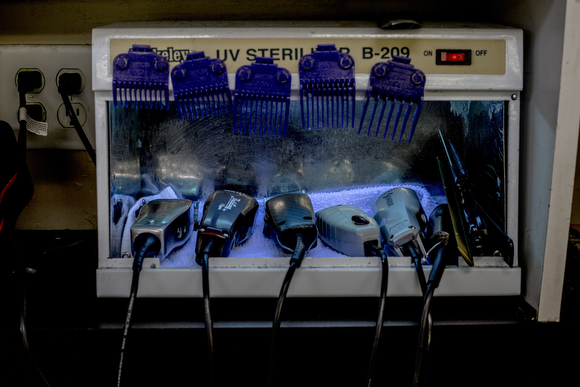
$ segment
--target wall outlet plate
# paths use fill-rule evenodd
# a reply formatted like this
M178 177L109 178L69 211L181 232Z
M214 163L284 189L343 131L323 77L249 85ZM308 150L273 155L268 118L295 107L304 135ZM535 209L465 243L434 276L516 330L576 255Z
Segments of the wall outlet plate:
M0 119L9 123L17 133L19 129L18 116L19 98L16 82L16 74L22 69L38 69L42 73L44 80L44 87L37 93L30 93L26 95L27 104L41 104L46 114L46 121L48 125L48 135L44 137L30 133L27 138L27 148L32 149L54 149L81 150L85 149L74 128L70 123L70 119L66 114L61 96L58 92L57 83L57 76L65 72L81 72L85 85L81 94L71 96L71 102L75 111L79 112L78 118L91 144L95 147L94 112L94 94L92 90L92 54L90 45L0 45Z

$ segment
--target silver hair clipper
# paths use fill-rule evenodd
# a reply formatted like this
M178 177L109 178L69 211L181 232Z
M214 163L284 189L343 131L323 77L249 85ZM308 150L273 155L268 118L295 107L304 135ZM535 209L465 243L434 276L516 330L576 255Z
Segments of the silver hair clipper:
M365 249L365 243L374 243L380 248L382 247L380 230L376 221L362 210L351 205L338 205L325 208L316 213L316 223L319 233L320 239L336 250L346 255L354 257L363 257L368 255Z
M151 201L141 208L139 216L131 228L131 236L133 255L135 257L135 245L140 235L149 234L153 235L159 242L159 250L155 256L162 258L166 257L171 251L185 243L190 237L192 230L190 211L192 207L193 202L186 199L159 199Z
M427 223L427 218L415 191L405 187L396 187L382 194L375 202L373 206L373 210L374 218L379 225L384 240L400 257L420 255L425 258L426 254L423 242L423 232Z

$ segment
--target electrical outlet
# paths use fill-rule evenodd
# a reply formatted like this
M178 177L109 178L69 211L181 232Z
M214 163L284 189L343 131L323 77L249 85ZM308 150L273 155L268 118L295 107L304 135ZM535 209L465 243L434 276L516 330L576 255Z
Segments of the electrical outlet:
M61 104L57 112L57 118L60 125L64 128L75 128L71 121L71 118L64 104ZM82 104L76 102L72 102L71 104L79 122L83 128L83 130L87 120L87 114L86 110Z
M91 45L0 45L0 120L7 121L17 132L19 128L18 118L19 98L16 81L18 72L33 70L37 70L41 73L44 84L42 88L26 95L27 106L42 107L42 117L48 124L48 136L44 137L29 133L27 139L27 145L29 149L57 149L80 150L85 149L71 123L58 90L57 83L60 75L78 73L81 77L80 93L69 97L78 119L91 144L95 147L94 112L94 96L91 79L92 70Z

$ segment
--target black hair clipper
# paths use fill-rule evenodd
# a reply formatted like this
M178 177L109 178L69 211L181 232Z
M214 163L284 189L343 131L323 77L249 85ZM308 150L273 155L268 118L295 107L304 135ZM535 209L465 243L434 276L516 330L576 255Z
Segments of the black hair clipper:
M264 234L272 239L287 253L293 253L296 247L296 236L300 234L305 247L305 252L315 247L317 242L318 232L315 222L315 216L310 198L306 194L300 193L291 193L274 197L266 202L266 213L264 219Z
M213 337L213 321L211 316L209 274L209 257L228 257L233 246L243 243L252 233L256 214L259 206L257 200L253 197L236 191L224 190L217 190L211 194L204 204L203 216L199 224L196 224L197 233L196 250L196 262L202 267L202 280L205 317L205 325L207 333L211 379L211 386L216 385L216 378L218 374L215 369Z
M264 234L274 240L278 246L282 248L284 252L292 254L289 267L283 280L277 303L275 316L273 322L272 339L267 381L266 387L271 387L273 382L273 375L275 363L276 337L280 326L282 309L294 272L300 267L306 253L316 246L318 234L314 218L315 216L310 198L304 193L289 193L272 198L266 202Z
M200 258L205 242L213 241L213 248L210 256L228 257L233 246L240 245L251 236L253 229L256 214L259 206L257 200L253 197L239 192L227 190L217 190L211 194L204 205L204 209L202 218L197 227L196 261L199 263Z

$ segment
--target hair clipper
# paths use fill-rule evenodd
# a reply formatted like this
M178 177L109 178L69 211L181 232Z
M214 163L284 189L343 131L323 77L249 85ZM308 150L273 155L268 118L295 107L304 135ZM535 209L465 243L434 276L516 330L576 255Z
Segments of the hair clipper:
M159 241L159 251L153 251L157 257L162 258L166 257L172 250L184 244L189 238L192 231L190 210L192 207L193 202L186 199L159 199L151 201L140 209L139 217L131 227L131 236L133 255L135 256L135 246L140 244L140 238L147 234L153 235Z
M417 255L426 256L426 252L424 246L422 238L422 232L425 228L427 223L427 218L415 191L405 187L396 187L382 194L375 202L373 206L374 218L380 226L381 233L386 243L401 257L408 255L412 256Z
M257 200L253 197L239 192L227 190L217 190L211 194L204 204L204 209L202 218L197 227L198 228L196 250L197 262L201 256L200 252L203 248L204 242L212 240L214 244L211 256L215 256L228 257L233 246L240 245L251 236L253 229L256 214L259 206Z
M368 255L364 245L371 242L381 249L382 245L380 230L377 221L360 209L351 205L338 205L336 206L328 207L316 213L316 222L320 239L334 249L346 255L356 257L362 257Z
M315 217L311 201L307 194L300 193L291 193L274 197L266 202L266 213L264 219L264 234L270 237L287 253L292 253L296 245L296 234L301 235L307 251L316 246L318 236L318 232L314 219Z

